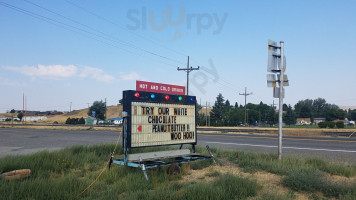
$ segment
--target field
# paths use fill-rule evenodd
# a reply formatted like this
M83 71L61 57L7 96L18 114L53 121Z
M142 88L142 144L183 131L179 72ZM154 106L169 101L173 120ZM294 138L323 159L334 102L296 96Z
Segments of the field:
M204 161L183 165L180 169L180 174L173 173L170 167L148 171L149 182L145 179L141 170L120 166L113 164L110 170L106 169L98 180L88 190L81 194L83 190L95 180L104 168L114 145L99 145L97 146L76 146L53 152L42 151L31 155L12 157L7 157L0 159L0 173L18 169L32 169L32 176L24 180L10 181L0 180L0 194L7 199L205 199L249 199L254 200L271 199L356 199L356 166L331 163L317 158L302 159L293 157L286 157L280 162L275 155L240 151L230 151L212 148L218 164L214 165L212 161ZM141 149L134 151L152 151L170 149L166 148L151 148ZM118 146L117 158L122 157L122 148ZM198 153L207 154L206 149L198 148Z
M65 114L59 115L48 116L48 119L42 121L36 122L26 122L27 126L20 126L23 124L14 122L14 127L28 128L47 129L75 130L84 130L90 128L83 126L54 126L53 123L57 122L60 124L64 124L67 118L87 118L88 109L84 109L80 110L76 110ZM321 136L326 135L323 133L327 133L332 136L337 136L342 133L345 137L346 136L356 135L356 127L349 127L341 129L334 128L332 129L328 128L322 129L315 126L286 126L283 130L283 136ZM278 128L274 127L270 128L271 127L207 127L201 126L199 132L222 133L233 133L256 134L254 133L263 134L267 134L278 135ZM122 105L115 106L107 106L107 118L112 118L121 117L122 109ZM94 127L94 129L99 130L118 130L118 128L110 127ZM0 127L11 127L10 122L0 122ZM7 113L3 113L5 114L0 114L0 116L6 117L10 117L15 114ZM201 130L207 128L212 130L206 131Z

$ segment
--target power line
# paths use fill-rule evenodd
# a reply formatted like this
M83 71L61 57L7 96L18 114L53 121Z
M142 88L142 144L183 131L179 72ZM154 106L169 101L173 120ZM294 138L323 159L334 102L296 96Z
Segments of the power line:
M247 96L254 94L252 93L247 93L247 89L245 86L245 92L241 94L240 92L239 95L244 95L245 97L245 125L247 122L247 115L246 102Z
M189 55L188 57L187 64L187 68L179 68L178 66L177 70L179 71L183 71L182 70L186 72L187 74L187 85L186 87L187 91L186 93L188 96L189 92L189 74L190 72L195 70L199 70L200 67L199 66L196 68L191 67L191 65L189 68Z
M156 42L155 41L144 36L129 30L110 20L95 13L83 7L68 0L65 1L70 4L72 4L71 5L80 9L85 12L90 14L114 26L120 28L120 29L130 33L130 34L135 35L135 36L145 40L151 42L156 45L160 47L175 53L179 55L181 55L185 57L188 56L183 53L177 51L173 49L167 47ZM183 65L183 62L179 62L182 63Z
M4 2L0 2L0 5L14 10L30 16L46 22L59 27L76 33L97 41L107 45L112 46L125 51L132 54L138 55L142 57L146 57L141 54L139 54L135 53L106 41L111 41L111 42L120 43L121 45L125 45L129 47L137 49L154 56L166 59L177 63L182 63L178 61L159 54L145 50L139 47L125 43L126 42L119 41L116 39L108 38L107 36L103 36L99 34L91 32L87 30L70 25L54 19L26 10L23 9ZM164 62L158 61L164 64L169 65L173 67L177 67L175 66ZM94 37L98 37L102 39L107 40L105 41L100 40Z
M117 48L125 51L125 52L140 56L148 59L149 58L139 53L130 51L113 43L118 43L127 47L136 49L153 56L177 63L183 63L183 62L173 59L151 51L144 49L133 44L128 42L123 41L101 31L65 16L28 0L24 0L28 3L47 11L88 29L92 31L86 30L82 28L67 24L57 20L41 15L35 13L6 3L4 2L0 2L0 6L1 5L30 16L64 29L78 34L94 40L103 44ZM128 30L122 27L114 22L92 12L78 5L66 0L70 4L96 17L124 30L129 32L134 35L141 38L154 43L154 44L180 55L186 55L184 54L172 49L166 47L157 43L152 40ZM214 80L208 76L206 76L210 79L224 87L232 89L238 92L235 85L223 79ZM164 62L156 60L156 61L172 67L177 67L169 63ZM208 73L212 73L205 69L203 67L202 70Z
M125 31L129 32L131 34L153 43L156 45L175 53L180 55L187 56L186 54L182 53L164 46L152 40L134 32L126 29L118 24L112 21L93 12L68 0L66 0L66 2L82 10L87 13L91 14L93 16L97 17L97 18L102 20ZM231 85L231 87L228 86L223 84L220 82L221 85L227 87L231 88L229 89L233 89L238 92L240 91L238 90L236 90L236 85L233 84L223 79L219 79L217 82L221 81L229 85ZM203 68L200 69L205 72L210 73L209 71ZM196 62L201 66L201 64L197 61L193 59L192 60ZM181 61L180 63L182 63Z

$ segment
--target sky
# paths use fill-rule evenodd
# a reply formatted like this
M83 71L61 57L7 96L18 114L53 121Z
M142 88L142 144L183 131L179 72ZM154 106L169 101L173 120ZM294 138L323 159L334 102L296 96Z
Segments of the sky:
M219 93L232 104L244 104L243 92L253 93L246 98L248 103L278 104L278 99L273 98L273 89L268 87L266 79L267 69L268 40L284 41L284 51L287 61L286 72L290 85L285 88L284 103L294 106L299 100L323 98L329 103L341 106L356 106L356 96L354 79L356 74L356 1L350 0L329 0L267 1L263 0L235 1L114 1L68 0L49 1L41 0L0 0L0 113L13 109L21 110L23 106L23 93L27 100L27 109L43 111L51 110L66 111L86 108L97 100L107 100L107 105L117 105L122 97L122 91L135 89L137 80L186 86L186 73L176 68L186 68L188 55L190 59L189 66L201 68L190 73L189 95L195 95L200 103L213 105Z

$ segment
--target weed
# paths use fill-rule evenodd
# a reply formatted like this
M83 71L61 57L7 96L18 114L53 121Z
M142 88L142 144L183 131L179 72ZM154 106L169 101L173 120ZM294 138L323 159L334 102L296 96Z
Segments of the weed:
M282 181L283 184L288 187L296 191L301 191L314 192L318 191L323 188L323 184L325 180L324 174L323 174L319 171L308 169L304 169L302 170L295 170L289 173Z
M207 172L206 176L211 177L217 177L221 175L221 173L217 171L212 172L208 173Z

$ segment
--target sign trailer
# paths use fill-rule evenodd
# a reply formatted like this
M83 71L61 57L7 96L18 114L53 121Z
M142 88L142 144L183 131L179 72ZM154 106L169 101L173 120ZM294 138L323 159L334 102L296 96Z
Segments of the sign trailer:
M196 123L196 97L183 95L131 90L123 91L123 117L125 117L123 142L124 154L124 158L115 160L111 162L132 167L139 167L145 172L145 168L152 168L169 165L174 163L178 164L207 159L211 159L213 156L204 156L195 153L195 145L197 144ZM136 148L160 146L166 146L170 145L181 145L179 150L131 154L127 154L131 149ZM187 149L182 149L183 144L192 145L192 153ZM169 160L171 161L162 161L162 159Z

